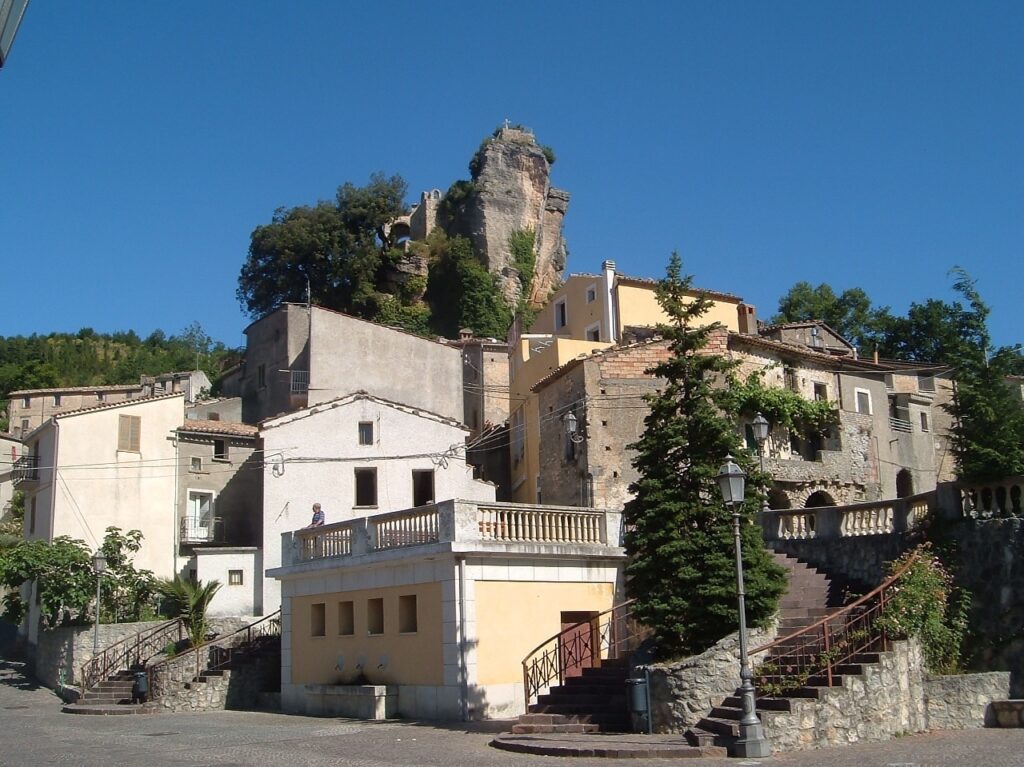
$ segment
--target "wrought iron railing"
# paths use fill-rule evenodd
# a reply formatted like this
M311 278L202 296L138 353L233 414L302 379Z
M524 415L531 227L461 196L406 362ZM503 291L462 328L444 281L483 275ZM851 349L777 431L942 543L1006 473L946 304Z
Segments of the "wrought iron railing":
M248 652L264 638L279 637L281 632L280 610L234 632L213 639L183 652L148 666L149 700L156 700L181 684L192 681L206 672L226 668L239 653Z
M205 519L187 516L180 519L179 541L184 544L193 543L209 543L223 540L223 519L219 516L210 517Z
M13 465L13 483L17 485L23 482L32 481L38 481L38 467L39 463L38 456L32 455L25 455L16 459Z
M818 686L832 687L842 682L841 666L853 663L858 655L890 649L890 637L878 621L884 612L888 601L898 588L900 580L917 558L915 554L902 568L874 590L848 605L807 627L750 651L751 656L767 653L765 660L755 671L755 686L759 695L781 695L799 688L813 681Z
M564 681L572 670L600 666L602 661L626 656L651 634L651 630L635 622L631 610L633 599L565 629L534 648L522 662L525 700L527 709L540 692Z
M83 665L81 669L81 686L83 691L91 688L97 683L104 680L114 673L134 667L144 666L153 656L164 650L168 643L180 641L184 635L184 627L179 617L125 638L106 648Z

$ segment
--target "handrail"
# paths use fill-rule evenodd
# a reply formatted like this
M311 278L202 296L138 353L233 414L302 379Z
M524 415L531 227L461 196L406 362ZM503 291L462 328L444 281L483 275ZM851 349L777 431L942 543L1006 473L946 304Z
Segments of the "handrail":
M150 652L159 649L170 640L174 633L170 629L176 629L178 640L182 639L183 629L181 618L175 618L150 628L125 637L104 649L100 654L93 657L81 667L81 684L83 691L90 689L93 685L107 677L115 668L119 670L140 663L144 663Z
M568 627L537 645L522 661L525 699L527 710L531 701L543 688L548 687L557 679L559 684L563 683L569 670L583 667L586 662L598 667L602 659L618 658L632 650L651 634L651 630L646 627L638 628L629 608L635 600L629 600L599 613L591 618ZM588 626L591 630L581 633L580 629ZM602 621L602 616L611 616L606 620Z
M256 639L267 636L280 636L280 615L282 611L278 610L231 633L214 638L174 656L150 665L147 669L150 699L155 700L165 691L161 689L161 675L167 671L172 663L177 664L183 661L191 654L195 660L195 673L192 678L199 677L203 671L219 669L227 665L238 651L249 646ZM222 646L242 634L246 635L245 640ZM220 653L212 652L217 650L224 651ZM206 663L202 662L205 655Z
M854 663L856 655L889 649L889 637L884 628L879 629L878 620L884 613L888 594L919 557L915 552L900 569L879 586L850 604L837 610L813 624L748 652L748 656L768 652L766 659L755 672L757 678L755 683L759 695L772 695L781 694L804 685L813 677L821 678L818 684L831 687L841 683L840 665Z

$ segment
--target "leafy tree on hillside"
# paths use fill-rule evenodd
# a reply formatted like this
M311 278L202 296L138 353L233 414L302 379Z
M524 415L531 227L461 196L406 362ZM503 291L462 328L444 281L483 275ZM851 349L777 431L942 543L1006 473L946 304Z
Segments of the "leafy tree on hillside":
M305 302L308 285L313 303L360 316L370 316L372 299L381 270L388 265L393 244L387 234L387 225L404 213L405 181L399 176L386 177L375 173L366 186L360 187L347 183L339 187L335 201L277 210L270 224L259 226L252 233L248 257L240 272L237 299L251 316L260 317L285 302Z
M461 328L470 328L479 336L504 338L511 320L511 312L504 300L495 279L477 257L469 240L460 236L448 239L438 230L435 246L439 253L437 261L430 267L425 298L432 309L432 326L439 333L447 337L456 337Z
M747 497L741 525L746 582L748 619L753 626L763 625L772 616L786 584L783 570L773 563L764 546L759 528L750 523L762 478L752 473L752 460L743 447L728 408L738 398L729 394L729 371L734 365L721 356L704 352L712 327L699 323L712 304L705 297L687 303L692 277L681 275L681 261L674 253L657 291L657 299L671 322L658 328L670 344L671 357L649 371L665 382L658 393L646 396L650 408L643 435L631 448L638 451L633 463L641 476L630 488L636 497L626 505L627 592L634 600L638 620L654 629L658 655L663 658L701 652L738 627L731 515L722 502L714 476L728 453L748 472Z

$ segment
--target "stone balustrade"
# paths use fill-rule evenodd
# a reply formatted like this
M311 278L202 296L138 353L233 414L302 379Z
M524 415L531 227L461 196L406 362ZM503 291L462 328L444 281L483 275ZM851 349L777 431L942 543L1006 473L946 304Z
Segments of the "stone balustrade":
M961 485L960 489L961 505L963 516L971 518L1012 517L1024 516L1022 508L1022 492L1024 492L1024 476L1015 476L991 482Z
M484 546L508 544L590 546L620 546L622 513L588 508L451 500L436 504L351 520L315 528L306 528L282 534L283 565L433 544L478 543Z
M770 510L758 514L765 541L819 540L893 534L909 531L920 525L934 508L936 503L934 491L905 498L840 506Z

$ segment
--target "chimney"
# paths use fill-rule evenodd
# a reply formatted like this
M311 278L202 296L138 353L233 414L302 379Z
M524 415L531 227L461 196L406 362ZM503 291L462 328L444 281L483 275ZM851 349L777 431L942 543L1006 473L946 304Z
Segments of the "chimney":
M603 281L603 293L602 322L604 327L600 337L614 343L620 340L617 337L617 329L614 285L616 265L613 260L606 260L602 263Z
M459 332L459 341L465 341L473 338L473 330L470 328L462 328Z
M756 311L756 307L752 305L744 303L740 303L737 308L738 314L738 328L740 334L758 336L758 325Z

